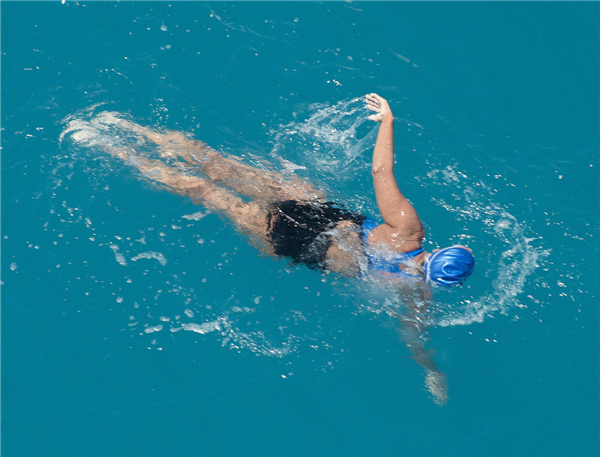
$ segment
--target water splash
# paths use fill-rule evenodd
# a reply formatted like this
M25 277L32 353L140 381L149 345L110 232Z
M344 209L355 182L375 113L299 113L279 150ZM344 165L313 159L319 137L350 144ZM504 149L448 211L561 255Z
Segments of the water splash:
M480 260L478 268L485 270L485 277L491 277L491 290L487 289L482 293L469 295L468 291L457 297L458 301L450 301L451 297L442 295L437 308L439 312L435 320L435 324L441 326L468 325L475 322L482 322L485 318L499 313L507 314L513 309L527 307L519 300L528 281L536 270L545 263L551 251L543 247L542 238L534 233L524 221L520 221L503 206L495 201L498 197L496 191L483 182L474 180L456 166L448 166L443 169L430 170L425 178L418 179L424 186L439 187L451 187L459 192L452 192L450 199L436 195L432 196L431 200L444 210L454 215L457 221L463 224L463 232L477 232L477 240L467 235L468 241L476 245Z
M112 180L127 180L120 171L121 161L113 158L114 149L131 151L129 163L134 164L137 155L162 160L173 165L176 158L163 155L145 136L164 133L159 129L149 126L144 133L135 127L135 122L125 113L106 111L98 104L63 120L64 127L59 139L65 153L51 159L50 165L54 181L52 210L56 223L69 223L74 237L77 225L88 234L87 239L100 250L111 249L116 260L123 268L109 279L100 268L92 266L91 283L86 289L93 292L108 283L129 317L126 325L132 339L151 338L150 347L159 348L166 335L175 335L181 331L209 338L218 338L223 346L233 350L244 350L271 357L282 358L294 353L314 339L322 330L296 315L302 311L278 306L272 285L265 284L264 289L240 290L225 286L211 289L211 271L218 271L220 279L227 278L231 266L235 269L234 251L227 252L214 241L219 235L213 225L215 216L208 210L195 211L183 210L175 223L163 215L163 224L152 220L152 225L133 228L127 223L116 234L114 228L106 228L104 221L106 216L80 202L96 198L111 205ZM75 179L87 178L88 182L79 186L80 192L74 193L67 191ZM202 259L193 272L184 270L181 264L188 264L195 259ZM291 162L282 161L283 168L292 173L296 170ZM329 345L323 342L320 347L327 349ZM230 291L230 297L221 295Z
M368 115L363 97L353 98L331 106L326 104L312 104L308 106L306 119L285 124L270 132L273 146L270 156L277 158L284 158L288 161L295 162L297 167L309 170L313 179L323 182L335 182L352 180L356 178L357 171L363 164L356 160L362 154L373 147L378 129L375 124L367 119Z
M147 252L144 252L137 255L131 258L132 261L136 261L142 259L155 259L163 266L167 265L167 260L163 254L159 252L156 252L151 251Z
M441 326L468 325L499 313L506 314L512 309L525 307L520 298L528 281L551 252L542 246L541 239L522 221L518 221L498 199L498 192L485 182L474 178L457 166L452 165L439 169L433 169L417 179L422 185L422 191L429 193L433 203L462 223L453 242L477 244L478 269L486 269L485 276L493 278L484 290L456 289L449 293L443 290L434 290L437 314L431 313L431 324ZM270 156L285 157L310 173L312 179L320 183L331 183L333 187L340 187L340 181L354 181L363 175L370 162L367 158L358 159L364 152L372 150L378 129L375 125L362 137L358 134L370 126L362 98L355 98L332 105L320 104L309 105L302 119L283 125L271 132L274 145ZM410 286L392 299L393 293L380 281L374 279L371 286L364 284L357 286L356 291L362 297L360 308L372 313L382 313L387 307L400 310L415 301ZM362 206L361 197L353 197L352 202L357 208ZM469 233L482 233L486 235L475 240ZM403 120L408 125L416 125L422 130L421 125Z
M202 211L191 213L181 214L177 229L170 221L156 231L152 226L130 234L117 250L109 240L115 235L84 223L98 243L110 246L119 262L132 276L135 266L125 260L157 259L156 267L144 263L162 279L151 297L139 292L122 303L153 303L136 306L134 319L146 329L141 331L136 324L128 324L133 337L156 336L168 325L171 334L183 331L204 335L216 335L224 346L237 350L244 349L261 355L284 357L311 346L319 339L318 347L330 351L332 346L325 324L312 325L308 319L297 319L298 310L287 311L277 310L272 301L256 302L256 297L269 295L273 291L255 289L239 292L220 303L198 291L198 284L186 280L177 264L166 263L166 258L180 258L189 255L185 246L193 243L206 250L208 235L194 233L192 241L178 229L204 223L209 212ZM424 188L431 191L431 201L463 224L486 234L480 241L478 252L488 276L493 278L488 286L472 292L468 290L433 292L437 302L435 312L422 314L415 319L426 319L428 325L451 326L482 322L486 317L525 307L519 300L528 280L550 252L540 247L539 237L497 202L497 192L483 182L475 181L455 165L431 171L419 179ZM312 179L320 183L352 181L368 167L369 160L360 156L373 147L378 127L368 120L362 97L328 105L309 105L304 119L283 125L270 133L273 146L269 156L280 161L283 173L308 173ZM115 170L105 152L113 148L127 148L168 161L152 148L124 113L97 112L98 106L64 120L65 127L60 137L79 156L65 155L54 168L57 190L72 178L78 161L85 163L84 169L91 175ZM400 293L377 281L358 283L330 280L327 294L359 305L357 310L376 316L402 310L416 303L410 288ZM169 324L159 323L151 310L157 306L164 311L161 315L169 315L168 308L172 309ZM227 260L217 257L208 262L209 267L220 270L227 267ZM80 214L74 222L96 220L95 214ZM169 254L172 245L180 245L180 251ZM64 213L63 208L56 205L56 214ZM455 191L448 197L449 184ZM170 238L170 244L165 241L165 232ZM314 273L312 281L321 282ZM145 245L141 255L140 244Z

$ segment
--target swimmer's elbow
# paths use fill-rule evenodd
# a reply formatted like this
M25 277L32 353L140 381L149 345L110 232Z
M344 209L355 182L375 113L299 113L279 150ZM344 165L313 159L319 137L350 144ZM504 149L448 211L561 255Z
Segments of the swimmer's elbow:
M382 164L373 164L371 171L373 177L379 177L383 176L388 172L391 170L387 167Z

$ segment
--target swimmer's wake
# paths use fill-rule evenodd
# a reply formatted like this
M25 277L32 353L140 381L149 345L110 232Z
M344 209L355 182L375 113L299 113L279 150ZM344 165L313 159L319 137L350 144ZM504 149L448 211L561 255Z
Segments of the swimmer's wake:
M428 282L447 287L461 284L473 271L474 259L465 246L453 246L430 254L423 250L424 227L415 210L399 189L394 174L393 116L387 102L374 93L366 97L367 107L374 112L368 119L379 123L371 170L376 199L384 223L378 223L339 204L329 201L325 192L292 173L283 174L250 166L221 154L202 142L175 131L157 132L111 112L103 111L88 121L77 119L70 120L61 136L62 141L67 135L77 144L102 150L132 166L147 179L173 193L184 196L231 221L239 232L244 233L255 247L267 256L286 258L292 263L305 265L315 270L356 278L382 285L393 294L402 291L406 312L391 311L400 321L403 337L415 360L425 370L427 387L437 403L444 404L447 399L445 377L433 360L431 350L426 349L427 311L431 298ZM320 148L319 144L336 143L340 149L334 153L339 158L343 157L346 171L353 165L357 156L370 146L369 135L359 141L356 137L357 128L365 122L367 115L355 116L359 109L357 99L319 111L301 128L283 130L282 134L302 141L306 151ZM307 139L320 136L312 127L329 120L331 129L311 144ZM315 164L326 174L325 164L336 163L331 156ZM335 123L345 123L346 129L338 130ZM348 116L336 115L341 108ZM277 145L283 144L279 136Z

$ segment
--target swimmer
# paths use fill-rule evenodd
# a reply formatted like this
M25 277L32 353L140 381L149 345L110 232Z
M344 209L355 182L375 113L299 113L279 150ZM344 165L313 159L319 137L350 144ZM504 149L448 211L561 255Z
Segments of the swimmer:
M374 93L366 95L366 107L375 113L368 118L380 124L372 160L372 176L377 204L383 222L379 223L328 200L323 192L294 175L290 179L280 174L250 166L222 155L205 144L175 131L159 133L107 112L100 114L102 122L119 126L158 146L162 158L172 160L172 166L160 160L146 158L130 149L104 145L109 152L139 169L143 175L174 193L185 196L232 221L239 231L247 235L261 252L269 256L288 259L295 264L303 264L313 269L334 272L345 276L364 278L375 275L400 284L411 284L410 289L420 293L419 305L413 306L409 316L402 316L389 309L390 314L400 318L403 337L414 358L426 371L426 384L439 404L447 400L445 378L432 359L432 353L426 349L419 317L431 296L428 284L446 287L462 284L474 269L474 257L466 246L454 246L428 253L421 248L426 231L413 206L400 191L394 173L394 117L387 101Z
M222 155L205 144L175 131L160 133L105 112L100 115L104 123L113 123L138 134L160 147L162 157L176 160L174 167L160 160L148 159L130 150L111 147L109 152L136 167L147 177L175 193L186 196L232 221L241 232L249 235L262 252L270 256L288 258L293 264L303 264L314 269L330 271L351 277L364 277L376 272L392 279L418 279L428 283L446 287L462 284L474 269L474 257L466 246L454 246L428 253L421 248L426 231L413 206L400 191L394 173L394 119L387 101L375 93L366 96L367 107L376 113L368 117L380 125L372 161L372 176L377 203L383 222L379 223L327 200L326 195L307 182L295 176L287 178L280 174L253 167ZM191 170L200 171L205 177L192 174Z

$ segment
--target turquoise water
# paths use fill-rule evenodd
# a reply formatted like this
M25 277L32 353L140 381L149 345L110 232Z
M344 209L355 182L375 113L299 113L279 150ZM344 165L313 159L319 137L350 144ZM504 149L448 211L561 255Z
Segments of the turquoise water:
M597 455L599 419L598 258L599 5L595 3L213 3L2 2L2 453L13 455ZM435 291L429 331L422 335L449 384L447 405L436 404L385 306L403 306L403 297L384 296L373 287L260 256L226 221L187 200L154 187L135 170L105 153L103 146L111 142L139 149L136 137L101 122L105 110L158 131L178 129L248 163L308 178L348 206L372 216L377 213L368 168L375 130L358 97L375 91L389 100L396 118L397 178L427 227L426 249L457 243L468 244L476 254L478 269L462 289ZM84 125L88 141L79 141L68 126Z

